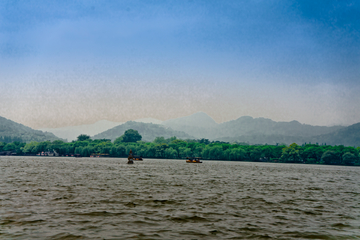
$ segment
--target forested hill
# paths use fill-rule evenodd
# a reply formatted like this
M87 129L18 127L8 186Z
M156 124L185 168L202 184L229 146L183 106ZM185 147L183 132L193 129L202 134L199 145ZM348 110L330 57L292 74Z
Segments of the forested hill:
M145 123L130 121L125 123L98 134L93 137L93 139L111 139L112 141L119 137L123 135L126 130L131 129L137 130L142 137L142 141L153 141L156 137L160 137L169 138L174 136L180 139L193 139L194 137L190 135L180 131L176 131L170 128L161 125L149 123Z
M330 145L334 145L355 146L360 146L360 123L357 123L352 125L338 130L328 134L325 134L313 137L312 140L313 143L317 142L321 143L325 143Z
M35 141L39 142L44 141L48 141L46 140L52 141L60 139L54 135L55 134L39 131L40 130L35 130L31 128L15 122L7 119L3 117L0 117L0 142L6 142L6 143L15 141L24 142L28 142Z
M330 133L338 130L344 128L343 126L335 126L331 127L323 126L314 126L306 124L302 124L297 121L285 122L277 122L270 119L264 118L253 118L248 116L244 116L232 121L221 123L218 127L220 131L219 132L217 137L228 137L246 135L256 135L260 134L269 135L295 136L300 137L306 137Z

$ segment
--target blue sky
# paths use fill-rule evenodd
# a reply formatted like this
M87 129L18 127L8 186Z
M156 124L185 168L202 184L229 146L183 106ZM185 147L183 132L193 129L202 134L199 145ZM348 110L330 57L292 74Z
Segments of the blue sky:
M267 0L239 1L28 1L0 1L0 83L5 90L0 96L0 115L35 128L68 126L91 123L103 119L122 122L139 118L151 117L163 120L192 114L198 111L206 112L218 122L228 121L245 115L270 118L277 121L297 120L303 123L320 125L349 124L360 122L359 96L360 56L360 6L359 1L275 1Z

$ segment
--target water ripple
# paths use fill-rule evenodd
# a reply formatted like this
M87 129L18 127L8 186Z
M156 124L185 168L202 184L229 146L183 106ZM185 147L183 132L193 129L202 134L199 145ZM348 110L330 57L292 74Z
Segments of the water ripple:
M183 161L173 160L157 160L147 159L129 166L126 159L120 159L9 157L0 157L0 239L360 239L360 168L353 167L283 164L206 161L202 164L187 164Z

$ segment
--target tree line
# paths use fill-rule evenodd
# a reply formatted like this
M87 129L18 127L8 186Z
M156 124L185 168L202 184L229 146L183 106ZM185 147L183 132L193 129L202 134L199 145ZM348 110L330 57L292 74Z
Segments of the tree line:
M192 140L194 139L183 140L173 137L165 139L164 137L157 137L153 142L147 142L141 141L141 135L135 130L129 129L121 136L112 142L107 139L92 139L86 135L79 135L76 141L66 142L60 140L28 143L16 142L8 143L0 142L0 152L9 151L16 152L17 155L35 155L42 152L55 150L60 156L78 154L84 157L88 157L92 154L114 157L127 157L131 148L134 154L147 158L184 159L187 157L200 157L206 160L254 161L289 163L322 164L339 165L360 165L360 159L359 155L360 147L351 147L311 144L304 144L301 146L294 143L288 146L284 144L278 145L251 145L244 143L232 143L217 141L209 141L208 139Z

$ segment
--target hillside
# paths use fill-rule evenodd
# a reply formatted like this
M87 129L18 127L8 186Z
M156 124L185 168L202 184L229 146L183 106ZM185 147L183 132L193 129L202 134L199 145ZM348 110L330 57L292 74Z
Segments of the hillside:
M360 146L360 123L357 123L330 133L317 136L316 136L311 139L312 143L318 142L319 143L325 143L328 145L334 145L355 146Z
M251 135L244 135L236 137L225 137L214 139L218 141L229 142L246 143L251 145L258 144L266 144L270 145L283 144L290 145L288 144L296 143L300 145L306 142L309 142L309 139L306 139L306 137L296 136L274 135L276 134L271 135L259 134L255 134Z
M255 144L266 143L275 143L282 139L286 142L296 140L296 142L302 142L303 140L313 136L331 133L345 127L339 126L330 127L322 126L314 126L306 124L302 124L297 121L285 122L277 122L270 119L262 118L253 118L248 116L244 116L234 120L218 124L209 116L206 113L200 112L189 116L165 121L162 124L178 131L182 131L197 138L206 138L212 140L230 139L234 141L247 141Z
M343 126L335 126L331 127L321 126L314 126L306 124L302 124L297 121L285 122L276 122L270 119L262 118L253 118L248 116L244 116L232 121L226 122L218 125L218 131L216 134L216 138L225 137L237 137L247 135L276 135L287 136L304 137L309 138L309 137L323 134L327 134L338 130L344 128Z
M39 141L37 142L49 140L51 141L58 140L61 138L56 137L54 134L40 131L41 130L35 130L31 128L15 122L2 117L0 117L0 142L8 142L17 141L24 142Z
M360 147L360 123L357 123L347 127L342 127L332 132L326 134L322 134L314 136L300 136L300 134L296 136L282 135L272 135L260 134L244 135L236 137L227 137L217 138L216 140L222 141L235 142L245 142L251 144L272 144L281 143L290 144L294 142L298 144L309 143L314 143L332 145L339 145ZM338 127L334 127L335 129Z
M132 129L137 130L142 137L142 141L153 141L156 137L160 137L169 138L175 136L180 139L195 138L190 135L183 132L177 131L174 130L161 125L149 123L145 123L130 121L98 134L93 137L93 139L111 139L112 141L124 134L125 130Z

